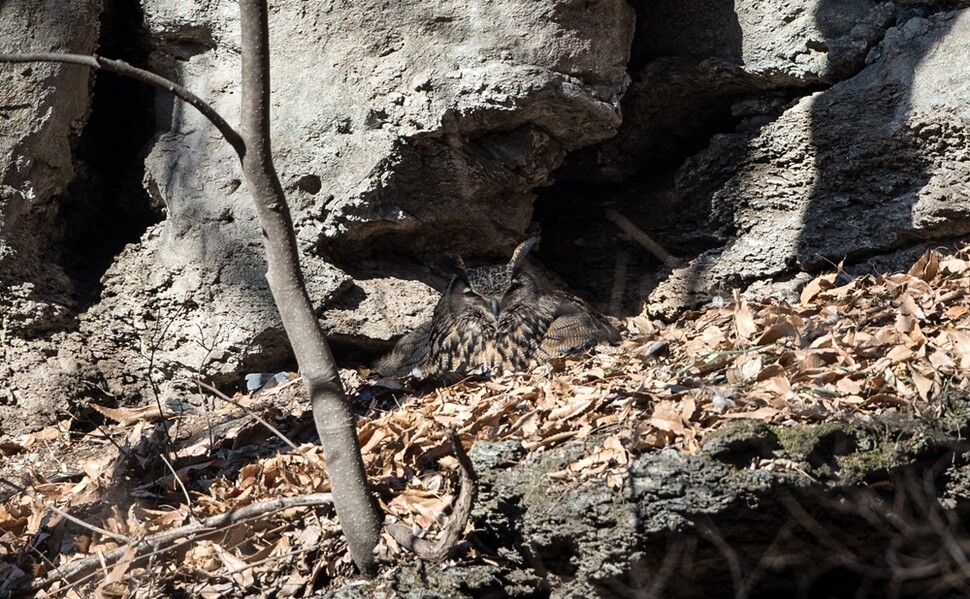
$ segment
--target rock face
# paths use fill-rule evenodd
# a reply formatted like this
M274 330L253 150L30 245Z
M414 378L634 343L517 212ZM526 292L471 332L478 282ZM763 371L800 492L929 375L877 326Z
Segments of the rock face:
M649 276L630 288L645 297L648 312L669 316L732 288L758 283L762 291L790 289L802 279L798 273L823 268L848 258L847 265L925 241L953 238L970 232L970 205L947 191L966 177L966 144L963 137L965 78L952 76L952 59L965 55L966 15L943 3L793 1L780 3L736 2L733 10L719 3L700 1L637 4L640 23L631 64L639 68L624 102L624 122L615 138L569 157L565 178L608 182L645 181L641 192L631 185L621 188L626 210L669 249L688 260L688 266L662 276ZM694 26L680 29L674 24L687 21Z
M79 373L73 352L60 353L58 344L47 337L72 326L76 307L73 284L59 263L64 234L61 214L68 190L78 171L71 149L86 121L90 105L91 74L86 68L51 64L19 64L0 67L0 230L0 381L0 422L16 421L18 411L32 414L32 425L53 417L55 408L49 398L70 396L77 388ZM55 51L91 53L98 41L100 2L75 0L53 3L32 0L0 4L0 52L32 52Z
M562 175L621 182L641 173L657 173L680 164L689 155L706 146L711 134L728 126L737 117L759 117L776 114L792 95L836 82L860 71L868 51L877 44L897 15L893 3L868 0L829 1L821 0L788 0L781 2L742 0L732 4L710 0L688 0L684 2L635 2L639 24L631 64L635 79L623 101L624 123L615 139L569 158L580 168Z
M941 548L943 537L963 534L960 526L945 526L944 506L959 514L965 512L967 468L962 459L953 459L951 434L966 422L965 406L957 408L962 415L945 425L894 422L892 417L865 425L812 425L790 428L743 421L717 431L696 456L671 449L644 454L631 463L623 490L610 490L602 481L551 485L548 476L584 455L577 443L526 456L518 442L476 443L470 455L480 476L473 540L476 551L491 556L480 565L425 569L403 564L377 580L340 591L343 597L369 597L393 591L401 597L425 597L429 588L446 590L451 597L482 597L494 592L516 597L659 597L686 598L719 597L846 596L846 589L868 588L873 596L884 596L892 589L901 596L920 596L929 588L959 596L965 582L947 571L954 561ZM919 563L926 577L906 577ZM895 497L879 490L895 489Z
M467 3L278 3L271 12L274 138L279 170L292 205L311 292L331 336L350 348L374 354L425 317L443 277L432 268L436 255L458 253L470 264L505 258L535 219L544 229L537 259L604 305L608 291L627 300L609 303L619 315L647 310L667 316L737 286L788 292L811 271L846 258L850 273L877 259L970 233L970 205L959 191L970 176L966 159L967 77L952 67L967 58L968 18L960 3L858 0L626 2L619 0L505 0ZM0 66L5 124L0 142L0 312L4 337L0 402L11 410L1 433L35 425L47 418L43 410L20 410L52 397L65 398L48 413L95 396L137 402L153 380L163 394L192 386L199 375L231 388L245 371L284 368L290 357L264 280L260 233L235 156L200 114L162 93L153 97L150 141L143 150L143 190L129 195L155 216L135 229L111 215L85 223L71 216L90 202L86 185L112 168L94 169L76 142L90 108L90 75L78 67ZM130 23L153 49L146 65L194 90L234 122L240 98L237 8L231 2L177 3L149 0ZM87 1L60 5L4 4L0 18L6 41L28 27L35 43L2 50L104 48L111 41L97 35L99 16L117 14L120 3ZM128 228L130 237L89 270L94 279L79 278L64 264L86 246L64 243L64 231ZM602 218L605 202L617 208L686 262L670 273ZM537 188L547 186L533 214Z
M7 294L3 319L5 333L19 336L33 336L45 331L62 327L70 316L72 285L56 263L61 237L58 220L58 199L76 176L71 144L85 123L90 105L90 74L86 68L39 63L7 66L1 73L3 133L0 140L0 213L0 274ZM41 2L5 4L0 9L0 36L5 40L21 40L25 22L30 21L36 28L31 40L3 50L24 52L57 49L68 52L89 53L96 48L99 6L81 0L48 6ZM84 28L64 32L62 25L76 13Z
M970 233L970 201L952 193L970 179L965 98L970 80L952 78L952 57L968 55L962 40L970 33L970 14L963 11L913 19L889 30L881 45L869 54L869 65L859 74L828 89L797 100L773 122L743 127L738 133L714 136L709 148L687 161L677 174L677 190L690 205L710 216L710 229L723 234L726 244L702 254L655 291L651 299L667 311L713 293L718 286L790 277L799 270L812 271L848 258L850 262L891 251L914 241L954 238Z
M278 170L291 200L311 294L321 307L340 299L329 331L337 338L355 338L363 345L386 342L411 327L429 303L426 281L436 281L426 268L416 275L409 262L444 251L475 257L504 254L518 242L531 220L532 189L547 182L568 151L611 137L620 123L619 101L629 81L626 69L634 24L633 10L622 0L580 2L510 0L478 3L356 3L286 3L275 6L271 15L274 134ZM290 355L263 276L260 233L235 157L213 127L192 109L162 93L155 99L156 133L145 158L144 188L165 217L119 254L103 276L101 297L72 326L92 352L103 392L127 400L136 399L152 379L165 390L189 386L197 375L224 383L240 379L241 371L280 368ZM154 48L149 67L189 87L234 122L240 98L238 16L235 4L148 2L142 4L144 27ZM386 279L365 274L357 281L350 275L372 254ZM67 136L61 127L61 154L49 164L71 166ZM46 199L72 178L67 170L44 191ZM5 27L23 29L25 16L4 13ZM71 49L92 52L98 40L94 35ZM17 156L44 156L25 146ZM99 8L90 2L86 8L95 19Z

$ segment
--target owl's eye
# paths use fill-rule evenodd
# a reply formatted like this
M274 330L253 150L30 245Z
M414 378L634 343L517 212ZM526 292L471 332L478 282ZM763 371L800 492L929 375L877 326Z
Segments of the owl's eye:
M475 295L471 288L467 286L463 287L463 292L465 296L470 297L474 295Z
M517 278L513 278L510 283L510 289L514 289L522 286L522 282L521 280Z

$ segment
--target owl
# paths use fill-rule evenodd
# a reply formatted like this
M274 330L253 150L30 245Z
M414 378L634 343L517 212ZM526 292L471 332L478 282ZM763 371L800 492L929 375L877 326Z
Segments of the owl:
M533 236L517 246L508 264L466 269L459 259L456 272L435 308L431 319L400 339L394 349L375 364L374 370L384 376L405 376L427 377L445 373L480 374L527 370L547 360L603 341L614 342L620 338L615 328L594 316L576 301L557 295L544 293L535 277L523 269L525 258L538 240Z

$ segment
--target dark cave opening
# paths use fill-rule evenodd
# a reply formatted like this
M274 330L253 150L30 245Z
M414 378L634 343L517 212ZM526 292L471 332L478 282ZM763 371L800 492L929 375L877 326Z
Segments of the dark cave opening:
M607 217L607 212L612 210L619 213L674 257L683 260L689 259L717 244L705 227L706 212L684 204L673 183L674 167L664 172L642 173L618 183L605 182L592 177L584 180L568 178L538 191L533 216L542 233L542 240L536 255L539 262L556 273L573 292L602 313L616 317L634 316L642 311L644 298L670 273L662 261Z
M605 314L621 318L641 313L644 298L668 274L662 262L606 217L607 209L615 209L675 257L690 259L716 243L705 232L704 211L686 205L676 190L675 175L685 161L708 146L713 135L735 131L744 118L733 111L734 104L752 95L753 90L734 88L710 92L703 84L703 76L670 85L664 64L682 65L698 60L699 49L694 40L658 35L658 31L677 30L670 26L689 14L729 24L736 18L730 4L716 14L705 14L700 3L630 2L638 16L627 69L631 82L621 100L622 122L613 138L572 152L552 175L553 185L538 190L533 217L543 233L537 256L541 263L556 272L575 293ZM711 53L729 55L736 52L738 30L725 26L721 35L701 45Z
M162 215L152 207L149 196L141 184L144 173L144 149L155 131L154 90L145 84L100 70L95 73L90 116L74 147L74 154L82 174L71 186L63 203L60 218L64 237L62 265L74 284L80 309L85 309L97 301L102 290L101 279L114 259L126 244L137 242L148 227L162 220ZM99 55L123 60L139 67L146 67L151 48L140 5L129 0L106 0L100 19Z
M650 97L657 94L648 87L632 87L622 101L624 118L615 137L569 154L561 166L551 174L553 185L536 190L533 218L542 232L542 242L537 253L540 262L557 273L577 294L605 314L618 317L640 314L644 299L669 273L662 262L606 216L611 208L622 215L674 257L684 262L724 243L723 223L718 223L707 198L686 194L678 186L678 171L687 162L707 149L716 134L752 134L782 114L783 108L805 94L818 90L818 86L767 91L737 88L709 95L692 88L681 90L682 96L675 102L658 107ZM646 119L634 116L646 106L651 106Z
M542 239L536 255L539 262L555 272L569 286L570 290L602 313L618 317L636 314L640 308L638 297L642 279L661 267L661 263L623 236L605 216L605 202L610 186L571 183L563 188L555 186L540 191L534 207L534 220L540 224Z

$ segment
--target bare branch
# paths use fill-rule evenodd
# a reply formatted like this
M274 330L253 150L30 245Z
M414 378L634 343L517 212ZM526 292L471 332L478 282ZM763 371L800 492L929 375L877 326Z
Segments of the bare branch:
M93 55L83 55L64 53L19 53L15 54L0 54L0 62L13 63L48 62L80 65L111 72L134 79L172 93L194 107L216 127L242 160L246 152L246 147L242 138L213 107L187 89L161 76L146 70L135 67L124 61Z
M135 548L135 557L132 561L132 565L147 557L146 553L151 549L170 544L187 537L207 535L220 532L226 526L295 507L312 507L332 503L332 496L329 492L305 495L277 498L248 505L226 513L213 516L187 525L157 533L125 544L112 550L85 558L69 562L43 579L33 581L28 585L18 590L39 590L58 580L70 579L100 567L102 563L111 564L121 559L130 549Z
M614 209L607 209L605 213L607 218L625 232L657 258L663 262L666 267L673 269L681 265L681 261L672 255L656 242L646 233L626 217L618 212Z

